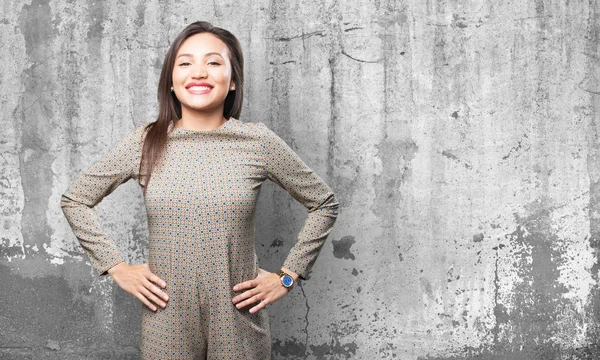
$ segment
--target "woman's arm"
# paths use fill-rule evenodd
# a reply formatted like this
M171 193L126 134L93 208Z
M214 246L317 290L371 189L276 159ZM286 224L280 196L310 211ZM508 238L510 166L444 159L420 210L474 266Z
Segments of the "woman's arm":
M167 286L166 282L150 271L148 264L130 265L125 263L117 245L105 232L99 217L94 207L105 197L111 193L120 185L132 178L138 178L137 170L140 164L142 140L146 125L139 125L98 160L85 170L79 176L68 188L61 198L61 208L80 244L91 261L93 267L100 277L109 273L115 282L124 290L137 298L153 311L157 311L157 305L165 309L169 296L162 290Z
M297 275L304 280L309 279L311 270L329 234L332 230L339 211L339 204L332 190L290 147L287 143L261 122L257 123L262 129L265 136L262 147L264 164L267 172L267 178L286 190L291 196L307 208L308 212L307 218L298 235L297 240L286 259L282 268L293 276Z
M117 245L105 232L97 212L94 208L103 198L111 193L121 184L126 182L135 175L138 166L142 132L145 125L138 125L136 129L127 134L122 140L111 148L100 158L78 176L61 196L60 206L71 228L98 275L102 276L107 274L107 270L124 261Z
M304 280L308 280L313 266L327 237L331 231L338 215L339 205L332 190L328 186L313 170L309 168L291 148L277 135L262 123L256 123L261 129L261 152L267 178L274 182L285 190L308 210L308 215L295 243L281 268L296 280L300 277ZM259 268L257 277L235 285L233 291L246 291L233 297L232 301L238 309L260 301L248 311L254 313L287 294L289 290L283 286L277 273L271 273Z

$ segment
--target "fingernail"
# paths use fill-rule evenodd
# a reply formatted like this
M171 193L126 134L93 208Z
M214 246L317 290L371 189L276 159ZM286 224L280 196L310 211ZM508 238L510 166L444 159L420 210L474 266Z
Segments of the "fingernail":
M164 297L165 300L168 300L168 296L166 294Z

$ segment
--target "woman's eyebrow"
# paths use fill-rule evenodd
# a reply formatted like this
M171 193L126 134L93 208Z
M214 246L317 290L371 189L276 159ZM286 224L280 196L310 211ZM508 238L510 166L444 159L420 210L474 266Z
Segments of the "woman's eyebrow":
M221 57L223 56L219 53L217 52L210 52L208 53L207 53L203 56L206 57L212 55L217 55ZM179 55L178 54L177 58L184 56L194 57L192 56L194 55L187 53L183 53Z

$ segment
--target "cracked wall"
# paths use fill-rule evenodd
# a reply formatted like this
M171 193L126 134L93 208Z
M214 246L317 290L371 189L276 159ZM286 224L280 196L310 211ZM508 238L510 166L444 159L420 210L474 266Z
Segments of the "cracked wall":
M139 301L120 290L110 278L96 278L59 208L59 197L74 178L136 125L154 120L156 113L156 85L168 43L189 21L206 20L232 31L241 41L245 54L246 96L241 121L264 121L334 188L342 207L338 221L316 264L311 278L270 308L274 359L599 359L600 312L599 257L600 232L599 79L600 5L596 2L525 1L487 2L420 1L230 2L7 0L0 5L2 130L0 137L0 283L4 291L0 291L0 358L33 358L139 358ZM305 210L279 187L264 183L257 218L257 251L262 267L273 272L282 264L305 217ZM147 226L141 191L132 180L117 189L98 206L106 230L114 237L130 263L142 263L146 258Z

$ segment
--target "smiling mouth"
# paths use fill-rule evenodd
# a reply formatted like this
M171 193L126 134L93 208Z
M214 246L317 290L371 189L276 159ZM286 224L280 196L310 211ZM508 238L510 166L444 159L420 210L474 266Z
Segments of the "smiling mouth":
M212 89L212 87L204 86L192 86L186 89L191 93L194 94L204 94L210 92Z

